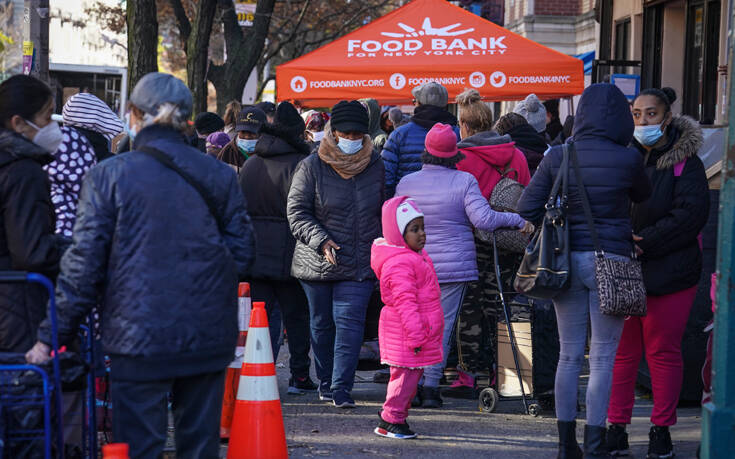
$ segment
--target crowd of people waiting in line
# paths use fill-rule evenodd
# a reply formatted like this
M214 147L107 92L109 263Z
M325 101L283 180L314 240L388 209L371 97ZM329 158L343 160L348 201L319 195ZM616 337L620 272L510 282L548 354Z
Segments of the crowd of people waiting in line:
M470 284L485 277L487 248L474 235L476 230L516 229L527 236L540 224L549 192L562 161L562 144L573 141L605 257L641 257L648 296L648 316L626 320L601 314L594 274L594 252L575 179L570 173L569 196L573 279L570 289L554 300L561 348L555 388L560 458L595 458L627 454L636 369L644 352L650 368L654 399L648 458L669 458L674 454L668 427L676 423L676 408L682 377L681 340L703 263L697 237L708 216L707 180L697 152L703 141L698 123L671 111L676 95L669 88L643 90L631 105L615 86L596 83L585 90L574 117L560 123L557 102L543 103L533 94L497 120L475 89L457 96L458 118L450 113L447 89L434 82L413 88L415 110L409 118L396 108L381 108L375 100L341 101L329 111L299 112L291 103L228 104L224 119L213 113L198 114L191 130L192 93L179 79L156 72L142 78L131 94L129 116L122 122L95 95L78 93L63 105L63 129L53 120L54 98L48 86L29 76L13 76L0 85L0 270L37 271L55 280L60 343L72 344L79 324L98 306L102 345L111 362L114 440L131 444L131 457L157 457L165 445L168 396L172 397L177 449L183 457L219 457L218 423L226 372L237 339L237 281L251 281L253 300L266 302L275 356L286 327L290 359L289 394L311 392L341 408L355 407L352 391L370 298L378 283L383 302L379 329L381 361L391 366L386 399L375 433L392 438L415 438L406 421L410 406L441 408L440 383L460 309ZM49 359L50 327L43 290L30 286L0 285L0 351L24 353L31 364ZM495 211L487 201L496 185L508 173L525 188L516 212ZM590 322L591 326L584 451L576 440L577 390ZM314 356L317 384L310 379L310 349ZM124 130L126 134L111 154L112 138Z

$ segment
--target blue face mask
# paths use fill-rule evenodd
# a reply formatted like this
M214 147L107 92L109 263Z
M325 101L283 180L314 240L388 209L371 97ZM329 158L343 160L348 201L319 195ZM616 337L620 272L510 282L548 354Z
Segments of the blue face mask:
M137 134L137 129L135 128L130 128L129 123L130 125L130 115L126 113L124 124L124 130L126 134L129 138L131 143L132 142Z
M361 150L363 143L363 139L351 140L340 137L338 137L338 146L344 154L351 155L355 154Z
M653 146L660 140L663 135L661 128L661 124L654 125L636 126L634 132L634 136L637 141L642 145L647 146Z
M237 143L238 147L244 152L249 154L253 152L257 143L258 139L244 139L238 138Z

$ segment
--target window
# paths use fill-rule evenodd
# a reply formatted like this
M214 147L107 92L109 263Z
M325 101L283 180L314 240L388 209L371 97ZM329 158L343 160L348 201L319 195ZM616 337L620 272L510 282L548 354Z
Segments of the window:
M713 124L716 112L717 96L717 72L719 45L720 0L689 0L687 10L687 39L683 105L684 113L693 117L703 124Z
M614 56L615 60L629 60L630 56L630 39L631 21L629 17L627 19L620 21L615 24L615 41ZM614 73L627 73L625 67L615 67Z
M651 88L652 87L659 88L661 84L662 56L663 34L663 4L651 7L645 8L643 20L644 24L643 29L643 39L641 81L641 89Z

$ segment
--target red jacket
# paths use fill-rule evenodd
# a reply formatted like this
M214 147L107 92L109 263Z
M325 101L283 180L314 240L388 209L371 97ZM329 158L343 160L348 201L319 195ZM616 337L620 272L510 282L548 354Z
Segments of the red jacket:
M500 136L493 132L482 132L464 139L458 144L460 151L467 157L457 165L457 169L463 171L471 173L478 181L482 195L488 200L495 186L501 179L501 173L507 166L516 173L511 172L509 176L515 179L523 186L527 186L530 181L530 174L527 161L524 154L515 147L515 143L511 141L509 136Z

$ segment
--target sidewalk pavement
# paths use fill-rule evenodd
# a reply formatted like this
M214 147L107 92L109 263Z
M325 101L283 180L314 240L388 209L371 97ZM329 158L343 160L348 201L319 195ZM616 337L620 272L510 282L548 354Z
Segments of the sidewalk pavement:
M486 414L479 411L477 400L444 399L444 408L437 410L411 409L408 422L420 437L414 440L398 440L379 437L373 433L385 395L386 385L372 383L372 372L358 371L353 395L358 407L352 410L337 409L327 402L320 401L315 393L300 396L287 394L289 372L287 368L287 347L283 347L277 368L289 453L291 458L330 457L347 457L364 458L387 457L455 458L459 459L482 458L556 458L557 433L554 413L544 412L537 418L524 414L521 401L500 400L494 413ZM700 408L694 407L678 409L679 423L671 429L677 458L694 458L700 439ZM629 430L633 459L645 458L647 449L650 411L652 404L650 400L637 399L633 423ZM578 421L578 441L582 441L583 421Z

